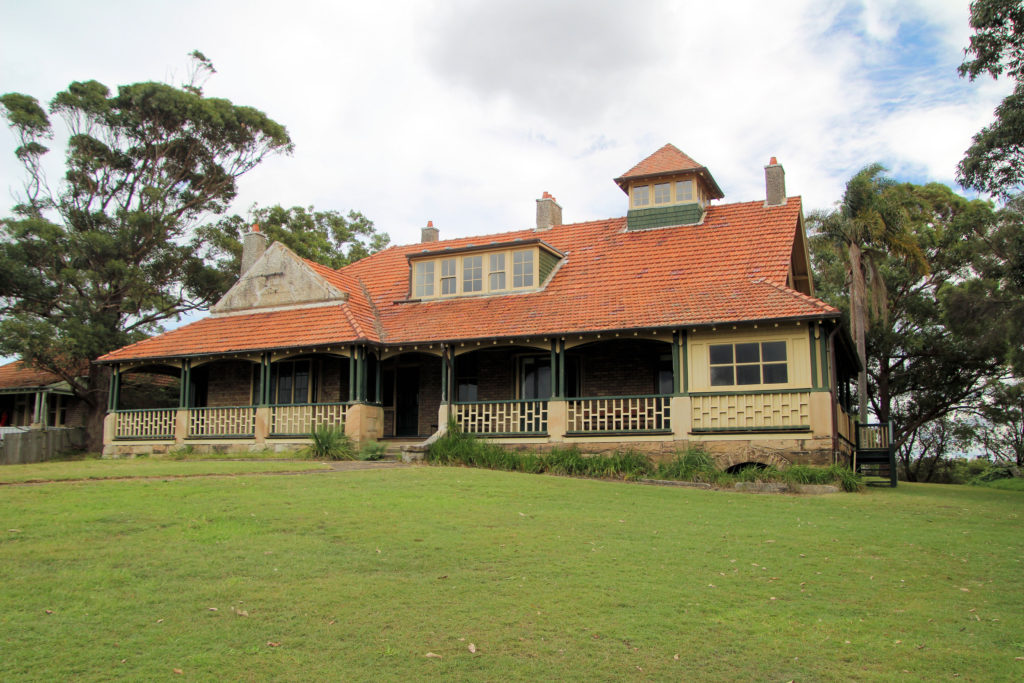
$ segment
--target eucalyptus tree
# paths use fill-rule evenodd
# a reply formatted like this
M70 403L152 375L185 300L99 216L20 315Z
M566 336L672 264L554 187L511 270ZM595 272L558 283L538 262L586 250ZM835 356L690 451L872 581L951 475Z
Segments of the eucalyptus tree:
M19 202L0 223L0 353L17 355L32 365L57 373L89 407L90 447L97 448L101 439L106 390L104 368L88 365L96 357L159 330L160 322L208 305L220 293L217 269L207 265L189 242L195 226L206 217L224 212L236 195L238 178L261 163L268 155L292 152L293 145L285 128L259 110L203 95L200 81L214 72L211 62L195 51L192 81L180 86L147 81L118 87L116 94L98 81L73 82L44 108L35 97L15 92L0 96L1 111L19 141L15 153L27 171ZM43 158L54 135L53 116L63 123L67 134L63 176L52 188L45 176Z

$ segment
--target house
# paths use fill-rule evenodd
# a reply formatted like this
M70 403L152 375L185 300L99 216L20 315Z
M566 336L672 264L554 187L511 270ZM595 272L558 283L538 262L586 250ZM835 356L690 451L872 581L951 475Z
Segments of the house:
M80 400L74 397L67 383L51 372L30 367L20 360L0 366L0 431L23 431L53 427L82 426L85 414L85 406Z
M725 466L746 463L828 463L850 456L854 442L849 389L859 364L837 310L815 297L800 198L785 196L784 169L773 159L765 168L766 198L740 203L718 203L724 195L708 169L671 145L666 145L614 180L629 204L624 217L563 225L562 208L547 191L536 203L537 225L518 231L444 240L429 222L419 243L392 247L338 270L300 258L279 242L269 246L257 227L245 236L241 277L204 319L106 354L96 362L113 366L110 410L105 423L105 454L117 456L191 445L197 449L237 450L297 447L318 424L339 425L356 441L399 438L422 441L444 429L450 416L468 433L532 450L574 444L587 453L628 447L665 458L690 445L702 444ZM118 399L121 382L137 373L163 373L178 381L178 402L149 410L125 410Z

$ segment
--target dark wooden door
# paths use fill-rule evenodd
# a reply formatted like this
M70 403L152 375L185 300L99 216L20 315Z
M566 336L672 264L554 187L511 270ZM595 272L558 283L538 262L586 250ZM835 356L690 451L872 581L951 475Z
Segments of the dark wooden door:
M396 378L395 401L395 436L416 436L419 432L419 407L418 403L419 383L419 367L399 367Z

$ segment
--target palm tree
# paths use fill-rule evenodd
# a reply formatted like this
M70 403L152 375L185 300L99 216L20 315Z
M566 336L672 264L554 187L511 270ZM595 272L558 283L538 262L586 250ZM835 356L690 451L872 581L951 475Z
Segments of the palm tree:
M867 370L866 335L871 317L886 319L888 311L885 284L878 267L881 256L889 254L903 257L922 273L929 271L924 256L906 227L906 213L891 190L896 186L895 181L885 176L886 167L876 163L864 168L852 177L836 210L813 217L818 226L818 233L828 239L845 258L849 281L851 334L864 367L858 377L858 399L860 420L867 419Z

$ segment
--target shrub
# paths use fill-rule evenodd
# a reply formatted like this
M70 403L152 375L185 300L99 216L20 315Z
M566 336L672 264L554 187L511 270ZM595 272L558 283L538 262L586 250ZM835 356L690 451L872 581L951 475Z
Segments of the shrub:
M309 455L318 459L341 460L355 460L355 451L352 441L345 433L343 428L329 425L320 425L311 433L312 444L306 448Z
M378 461L383 459L386 455L387 445L380 442L370 440L363 443L360 447L358 456L360 460L367 461Z

